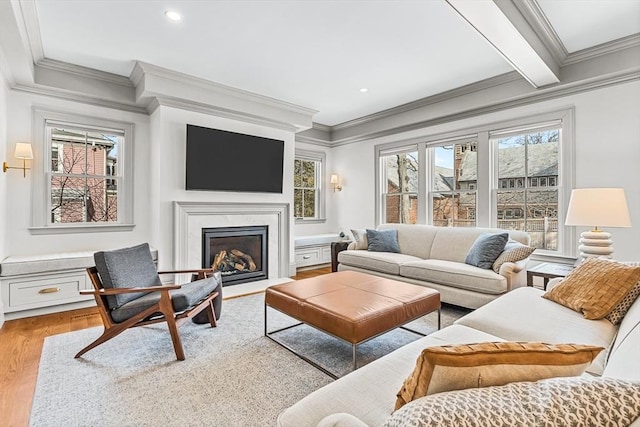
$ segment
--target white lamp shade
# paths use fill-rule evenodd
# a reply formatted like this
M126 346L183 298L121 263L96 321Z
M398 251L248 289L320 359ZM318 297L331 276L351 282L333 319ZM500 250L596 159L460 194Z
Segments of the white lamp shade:
M336 174L332 174L330 178L330 183L333 184L337 184L338 182L338 175Z
M32 148L30 143L16 143L15 152L14 154L15 158L20 159L33 159L33 155Z
M565 224L575 226L586 226L627 227L631 227L631 223L625 195L623 188L586 188L584 189L574 189L571 194Z

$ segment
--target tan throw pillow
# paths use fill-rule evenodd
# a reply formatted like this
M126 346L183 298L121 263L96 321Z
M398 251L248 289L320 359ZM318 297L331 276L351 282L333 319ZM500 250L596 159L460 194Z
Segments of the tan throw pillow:
M501 385L519 381L536 381L540 379L581 375L603 348L589 345L563 344L554 345L536 342L489 342L485 343L431 347L424 349L418 358L413 372L405 381L397 395L395 410L413 400L424 396L447 391Z
M602 319L614 309L640 279L640 266L631 266L605 259L589 258L580 264L559 284L543 295L543 297L576 311L583 313L585 318L593 320Z
M494 262L492 266L493 272L499 273L500 268L504 263L509 262L517 262L522 260L528 257L533 253L536 248L530 246L524 245L519 242L513 240L509 240L506 245L503 251Z
M351 231L353 235L355 242L355 248L353 249L360 250L366 250L368 249L368 245L367 234L365 229L352 229Z

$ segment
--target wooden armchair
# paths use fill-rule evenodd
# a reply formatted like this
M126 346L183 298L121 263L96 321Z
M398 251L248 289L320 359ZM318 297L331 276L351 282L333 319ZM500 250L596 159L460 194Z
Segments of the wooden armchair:
M185 360L183 348L177 328L186 321L205 310L211 327L217 326L214 299L221 296L221 277L219 272L208 269L157 272L147 243L134 247L94 253L94 258L97 266L86 269L95 290L80 291L85 295L90 294L94 295L104 326L104 331L100 337L76 354L75 358L116 336L129 328L161 322L167 322L177 360ZM162 285L158 274L181 274L184 273L195 273L199 279L183 285Z

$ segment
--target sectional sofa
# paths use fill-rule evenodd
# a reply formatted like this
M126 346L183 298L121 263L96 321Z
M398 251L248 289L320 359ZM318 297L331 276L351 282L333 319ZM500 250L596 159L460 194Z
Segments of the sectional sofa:
M443 302L470 308L477 308L514 289L526 285L526 266L529 261L528 257L516 262L504 262L497 273L490 269L484 269L465 263L466 255L478 237L484 233L509 232L509 238L525 245L530 244L530 237L526 232L475 227L471 228L457 228L407 224L382 224L376 229L381 230L396 229L400 253L368 251L364 245L359 250L356 242L351 243L346 250L338 254L338 271L347 270L359 271L406 282L425 286L439 291Z
M640 297L635 301L618 327L607 320L587 320L579 313L542 297L543 291L535 288L524 287L502 296L458 320L454 324L399 349L355 371L316 391L282 412L278 419L278 427L339 427L368 427L381 426L391 418L397 393L414 368L417 359L424 347L492 341L537 341L549 343L574 343L594 345L604 347L606 351L601 352L583 376L557 380L555 385L579 381L601 381L593 376L610 377L637 382L636 401L624 410L640 412L640 306ZM528 406L523 416L545 417L545 405L550 400L546 397L538 402L541 408L536 408L536 402ZM583 386L586 393L592 392L594 384L588 383ZM569 396L563 396L563 406L571 404ZM508 399L504 399L505 404L514 403L513 395ZM640 419L636 419L631 426L640 427ZM525 383L513 383L502 387L519 386ZM589 425L601 425L598 420L592 420ZM453 396L459 391L439 394ZM480 401L477 406L482 408L487 401ZM444 404L439 412L446 412L448 408ZM427 425L414 420L413 425ZM485 387L487 392L498 387ZM583 384L577 384L578 390L582 390ZM576 407L581 408L583 403L576 403ZM387 425L408 425L404 423Z

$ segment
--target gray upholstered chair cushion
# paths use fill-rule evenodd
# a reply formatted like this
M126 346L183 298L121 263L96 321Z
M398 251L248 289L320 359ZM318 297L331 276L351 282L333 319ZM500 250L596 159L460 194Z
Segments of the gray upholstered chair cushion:
M109 251L101 251L94 254L95 264L105 289L116 288L125 288L158 286L162 284L156 269L148 244L144 243L136 246ZM134 293L109 296L107 297L109 308L115 309L120 307L128 302L142 297L144 293Z
M179 289L170 291L174 311L178 313L194 306L203 299L212 293L215 288L220 284L216 277L210 277L185 284ZM159 301L161 292L152 292L129 302L111 311L111 317L117 324L124 321L152 306Z
M498 257L503 251L509 238L509 234L505 232L496 234L490 233L483 234L478 237L469 251L464 263L485 269L491 269L494 263Z

